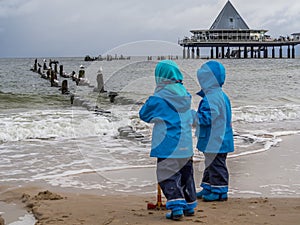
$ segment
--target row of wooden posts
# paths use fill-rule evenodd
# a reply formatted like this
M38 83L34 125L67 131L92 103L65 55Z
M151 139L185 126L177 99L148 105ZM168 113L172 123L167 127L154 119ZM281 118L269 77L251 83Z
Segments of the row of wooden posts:
M81 85L81 83L82 79L86 79L85 76L85 71L83 66L81 65L79 70L78 77L74 75L77 73L73 70L70 74L66 74L63 69L63 65L59 65L59 72L58 70L58 66L59 62L55 60L53 62L50 58L49 64L47 67L47 62L44 58L43 65L39 64L36 58L34 64L31 69L32 71L37 73L41 75L41 79L42 78L50 80L51 86L52 87L60 87L60 89L62 94L71 94L71 98L71 104L73 104L74 98L74 94L72 94L70 92L68 88L68 83L67 79L62 80L61 86L60 86L58 80L57 75L64 78L71 78L72 80L76 82L76 85ZM93 89L96 92L103 93L107 93L104 89L104 84L102 71L102 67L101 66L97 73L97 87ZM108 98L109 96L111 102L114 102L115 97L118 95L116 92L108 92ZM54 65L54 68L52 68L52 65Z

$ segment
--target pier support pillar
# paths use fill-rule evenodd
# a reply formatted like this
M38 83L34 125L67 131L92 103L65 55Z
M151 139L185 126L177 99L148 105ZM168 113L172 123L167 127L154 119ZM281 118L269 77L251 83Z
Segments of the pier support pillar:
M227 47L226 58L230 58L230 47Z
M287 52L287 57L290 58L291 57L290 52L290 45L288 45Z
M196 58L199 59L200 57L200 51L199 47L197 47L196 52Z
M254 58L254 48L255 47L251 46L251 50L249 51L251 51L250 56L252 58Z
M247 46L244 46L244 58L247 58L247 54L248 54L247 50Z
M280 46L279 51L279 58L282 58L282 46Z
M292 58L295 58L295 49L293 44L292 47Z
M187 53L187 59L190 59L190 48L188 46Z
M261 58L261 51L260 47L258 47L257 54L257 58Z
M192 59L196 58L195 57L195 50L193 46L191 51L192 53Z
M220 58L219 57L219 47L216 47L216 59Z
M225 58L224 47L223 45L221 48L221 56L223 60Z
M273 45L272 50L272 58L275 58L275 47Z
M214 54L213 47L211 47L211 49L210 56L211 54L210 58L213 59L214 58Z
M187 58L186 57L186 50L184 46L183 48L183 59Z
M266 45L264 48L264 58L268 58L268 49Z

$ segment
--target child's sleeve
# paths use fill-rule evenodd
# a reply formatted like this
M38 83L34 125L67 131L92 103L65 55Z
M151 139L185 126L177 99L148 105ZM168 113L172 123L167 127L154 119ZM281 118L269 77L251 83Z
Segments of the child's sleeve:
M219 114L217 108L214 104L210 104L209 106L207 99L205 97L200 103L197 113L199 119L198 121L200 125L208 126L212 124L212 121L214 117L215 119L218 115Z
M153 98L151 96L145 103L142 107L139 112L139 115L140 119L148 123L150 123L155 117L155 109L154 111L155 107L155 102L153 102Z

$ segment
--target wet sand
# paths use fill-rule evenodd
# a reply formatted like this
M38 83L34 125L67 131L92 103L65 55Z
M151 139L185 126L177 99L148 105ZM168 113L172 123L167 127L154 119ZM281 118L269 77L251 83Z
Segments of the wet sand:
M155 198L147 196L121 196L117 195L109 196L102 196L82 194L57 194L49 192L36 192L29 188L26 189L20 189L4 194L8 199L21 202L34 214L38 221L37 225L55 224L58 225L74 225L85 224L89 225L110 224L122 225L127 224L170 224L171 221L164 219L166 211L162 210L157 210L151 211L146 208L148 202L155 202ZM188 224L230 224L234 225L247 224L268 224L273 225L277 224L294 225L299 223L300 219L300 201L296 198L232 198L225 202L209 203L199 201L195 216L183 218L181 223Z
M282 137L282 141L276 146L265 152L236 158L232 158L228 160L228 164L230 175L230 195L237 197L296 197L300 199L300 135L286 136Z
M300 154L298 148L300 144L299 135L284 137L278 148L274 147L267 152L229 159L228 161L231 177L229 200L225 202L206 203L199 200L195 216L183 218L179 223L183 224L231 224L235 225L246 224L280 224L290 225L299 224L300 218ZM84 224L91 225L106 224L169 224L173 222L165 219L165 211L153 211L147 210L147 202L156 202L154 194L110 194L103 197L101 193L81 191L77 192L49 187L22 187L9 190L5 187L0 187L0 201L13 202L33 213L38 221L38 225L50 224L63 225L71 225ZM201 177L198 173L195 177Z

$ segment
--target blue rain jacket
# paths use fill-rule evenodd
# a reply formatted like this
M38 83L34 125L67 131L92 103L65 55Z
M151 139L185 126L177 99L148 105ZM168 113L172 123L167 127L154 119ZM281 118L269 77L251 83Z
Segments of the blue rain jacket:
M231 116L231 105L228 96L221 90L225 80L225 68L221 63L214 61L209 61L201 66L201 67L197 72L197 77L202 90L198 93L202 98L197 111L198 123L196 134L198 138L197 149L206 153L226 153L234 151L233 134Z
M155 73L156 87L154 95L149 97L141 109L139 113L140 118L147 123L154 123L152 135L152 144L150 156L160 158L188 158L193 155L192 136L193 112L191 109L191 95L186 90L181 82L183 78L182 75L177 66L173 61L167 60L163 60L156 66Z

